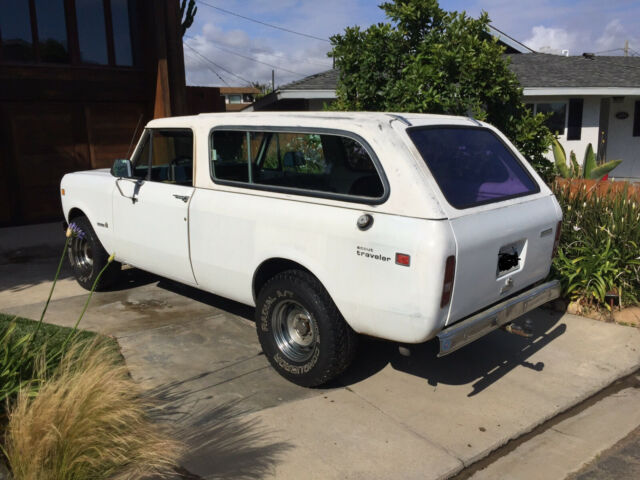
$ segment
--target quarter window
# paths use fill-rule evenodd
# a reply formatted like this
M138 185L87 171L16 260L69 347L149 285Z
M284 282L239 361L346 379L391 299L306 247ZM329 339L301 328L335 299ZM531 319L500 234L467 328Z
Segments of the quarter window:
M351 138L332 134L301 132L271 132L214 130L211 135L211 168L212 176L215 180L238 182L251 185L257 188L266 188L309 191L380 199L384 193L383 183L367 150L363 145Z

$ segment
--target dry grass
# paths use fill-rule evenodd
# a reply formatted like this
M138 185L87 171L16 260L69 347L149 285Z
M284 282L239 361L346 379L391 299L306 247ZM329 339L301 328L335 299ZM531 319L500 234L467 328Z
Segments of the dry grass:
M177 442L169 439L163 430L151 420L148 413L150 406L144 401L136 384L130 379L127 368L122 364L112 346L95 342L74 346L63 358L57 373L42 385L36 398L30 398L28 392L21 392L9 413L9 420L5 436L6 455L15 480L141 479L152 474L160 477L169 475L182 452L182 446Z

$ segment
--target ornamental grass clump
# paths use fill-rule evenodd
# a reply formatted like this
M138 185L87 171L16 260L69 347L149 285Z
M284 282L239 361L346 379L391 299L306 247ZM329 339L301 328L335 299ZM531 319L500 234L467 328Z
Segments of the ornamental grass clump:
M34 395L40 383L54 370L69 347L75 342L87 336L86 333L80 332L78 328L100 279L114 259L113 253L109 258L107 265L100 271L85 302L84 307L72 329L58 329L52 336L43 321L50 302L70 244L73 238L85 236L76 224L70 223L66 233L66 240L50 290L39 320L33 329L26 329L24 323L15 317L9 324L0 323L0 423L7 407L21 389L27 389ZM66 331L64 339L60 340L60 336Z
M14 480L141 479L151 475L162 478L171 474L182 451L181 445L169 438L149 416L151 406L145 401L138 386L133 382L113 346L105 342L94 341L87 344L75 343L63 357L55 374L41 385L37 396L32 397L27 390L22 390L10 411L5 436L4 449Z
M619 298L620 306L638 304L640 294L640 208L638 195L631 195L628 185L621 189L614 189L613 185L606 190L589 188L584 184L572 185L572 182L555 182L552 187L563 211L563 224L558 253L553 262L552 273L561 281L564 296L586 308L611 308L606 296Z

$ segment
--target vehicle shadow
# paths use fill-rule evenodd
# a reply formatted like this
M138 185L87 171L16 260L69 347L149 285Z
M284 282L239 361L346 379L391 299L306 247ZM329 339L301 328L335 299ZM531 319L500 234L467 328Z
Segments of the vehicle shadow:
M355 360L345 373L333 381L319 388L327 389L346 387L362 381L374 375L389 365L396 370L425 379L432 387L439 384L456 385L471 385L470 397L476 395L492 385L517 367L524 367L541 373L545 366L542 362L532 363L527 359L552 342L566 331L566 324L558 324L563 314L554 310L538 308L515 323L523 322L525 318L532 318L533 337L527 338L497 330L451 354L438 359L438 341L434 340L421 344L407 346L411 353L409 357L399 354L398 343L362 336ZM169 280L160 279L158 286L173 292L222 310L253 322L255 308Z
M238 316L254 323L254 316L255 308L214 294L207 292L170 280L158 277L154 278L159 281L157 286L176 294L181 295L196 301L224 311L233 315Z
M113 292L126 290L150 284L162 280L158 276L145 271L130 267L128 268L123 268L116 283L108 288L108 291L113 291Z
M566 324L557 324L563 313L543 309L539 309L527 315L535 315L532 338L525 338L498 330L447 356L438 359L438 341L434 340L421 344L408 346L411 355L405 357L399 353L398 344L370 338L363 338L358 354L351 368L335 381L336 385L330 386L348 386L359 382L373 375L390 364L394 369L425 379L432 387L439 384L458 385L471 385L470 397L476 395L492 385L514 369L520 366L540 372L546 367L543 362L532 363L528 361L531 356L566 332Z

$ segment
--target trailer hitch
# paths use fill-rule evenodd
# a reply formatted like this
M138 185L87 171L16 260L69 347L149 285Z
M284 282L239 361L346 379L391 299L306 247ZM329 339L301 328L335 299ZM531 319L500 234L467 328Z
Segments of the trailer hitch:
M532 324L531 320L527 319L523 327L512 322L502 327L503 330L509 333L521 336L527 338L529 338L533 336Z

